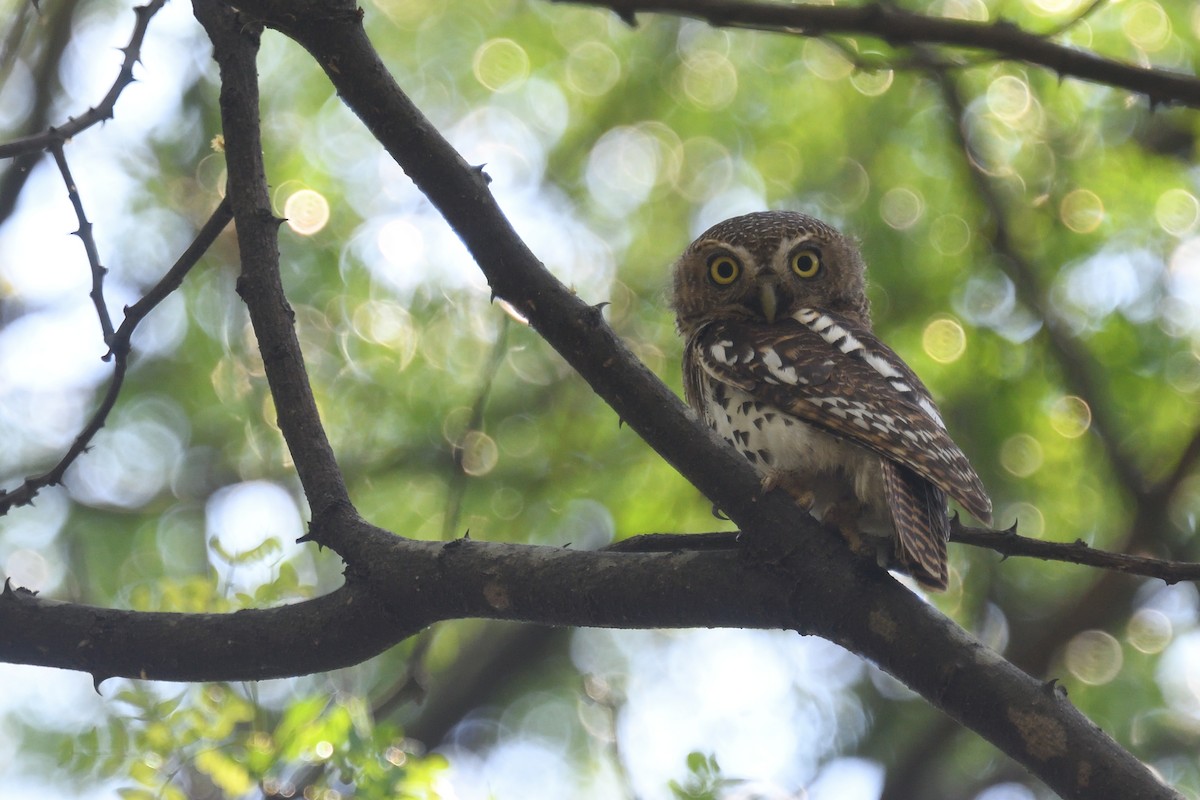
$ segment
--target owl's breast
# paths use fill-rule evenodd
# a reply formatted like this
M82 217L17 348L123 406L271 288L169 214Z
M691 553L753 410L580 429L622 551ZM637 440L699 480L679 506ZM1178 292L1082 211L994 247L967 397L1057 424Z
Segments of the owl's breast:
M853 499L862 506L863 515L859 523L865 533L889 537L894 529L887 505L879 454L829 433L754 397L745 391L714 381L703 381L702 396L703 413L709 425L739 451L764 475L785 476L789 483L812 493L814 501L811 511L820 520L831 505Z

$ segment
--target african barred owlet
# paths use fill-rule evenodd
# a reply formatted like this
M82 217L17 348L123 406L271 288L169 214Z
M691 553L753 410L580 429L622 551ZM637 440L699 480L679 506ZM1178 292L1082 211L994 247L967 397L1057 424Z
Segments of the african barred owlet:
M797 212L760 212L730 219L709 229L687 248L674 267L673 303L679 331L685 340L683 363L685 393L690 406L763 474L764 489L782 488L820 520L839 529L856 549L874 553L883 565L901 568L932 590L947 587L948 494L979 520L990 523L991 502L968 460L951 439L930 394L910 368L871 332L864 263L855 242L818 220Z

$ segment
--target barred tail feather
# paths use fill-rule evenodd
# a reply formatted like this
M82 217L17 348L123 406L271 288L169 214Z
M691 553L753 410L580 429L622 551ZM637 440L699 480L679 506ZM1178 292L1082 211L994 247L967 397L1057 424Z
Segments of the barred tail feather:
M897 534L896 549L896 560L917 581L930 590L941 591L946 590L948 578L947 545L949 534L949 519L946 512L946 496L943 491L908 468L887 459L882 459L883 475L888 502Z

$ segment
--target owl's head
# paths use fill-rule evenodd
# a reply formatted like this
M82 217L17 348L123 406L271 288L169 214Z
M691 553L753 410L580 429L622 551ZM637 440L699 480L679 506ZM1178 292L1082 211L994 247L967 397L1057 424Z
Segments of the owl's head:
M869 307L865 292L865 265L855 242L819 220L795 211L768 211L731 218L708 229L686 249L674 266L673 304L680 333L690 337L702 324L719 319L755 320L770 323L789 316L801 307L814 307L845 314L870 329Z

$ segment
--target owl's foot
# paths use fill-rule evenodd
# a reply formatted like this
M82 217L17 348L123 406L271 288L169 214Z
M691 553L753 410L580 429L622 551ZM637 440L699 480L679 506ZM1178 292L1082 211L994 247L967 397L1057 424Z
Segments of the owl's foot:
M770 470L762 476L762 492L765 494L775 489L780 489L784 491L792 498L793 502L805 511L811 511L815 500L815 495L811 490L806 488L799 482L794 474L784 471Z
M867 558L884 566L886 559L881 552L880 547L881 540L862 531L858 523L862 513L861 504L853 500L844 500L835 504L828 509L823 519L824 524L832 528L844 538L853 553L862 558Z

